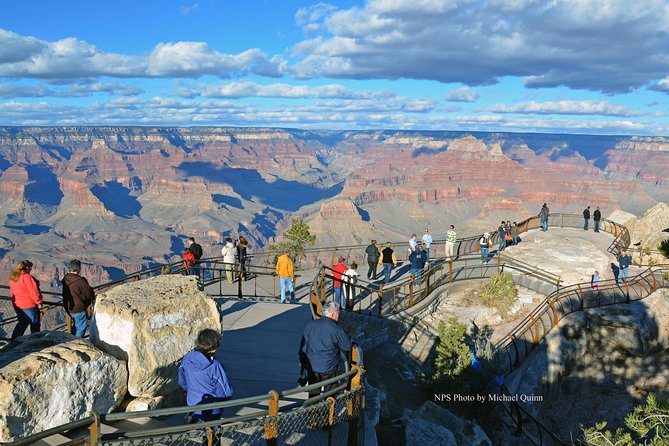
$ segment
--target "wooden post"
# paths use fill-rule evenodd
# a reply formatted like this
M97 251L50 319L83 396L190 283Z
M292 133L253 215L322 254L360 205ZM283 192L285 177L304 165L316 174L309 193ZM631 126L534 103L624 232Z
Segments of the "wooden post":
M278 413L279 403L279 393L275 390L270 390L269 395L269 417L275 417L272 419L268 418L268 421L264 425L265 434L266 442L267 446L276 446L278 438L278 420L276 417Z
M378 292L378 315L380 318L383 317L382 310L383 290L383 286L381 286Z
M91 414L94 418L94 420L89 427L89 446L95 446L99 444L100 436L100 417L94 410Z
M348 439L347 444L350 446L359 446L359 434L358 436L360 412L362 404L362 393L358 390L352 397L347 400L348 428ZM351 352L351 369L356 370L357 373L350 379L349 389L352 391L356 391L360 385L362 376L362 369L359 365L359 357L357 348L354 345Z
M449 260L449 283L452 283L453 281L453 260L451 257Z
M410 277L409 288L409 307L412 307L413 305L413 294L414 280L414 276L413 273Z

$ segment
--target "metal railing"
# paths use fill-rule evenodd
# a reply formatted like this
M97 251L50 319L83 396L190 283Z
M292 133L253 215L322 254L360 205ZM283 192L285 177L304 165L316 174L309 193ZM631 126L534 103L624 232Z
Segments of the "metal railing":
M194 441L204 445L211 446L220 441L224 444L253 444L273 446L280 442L291 444L298 439L300 444L318 446L323 444L356 446L363 444L364 420L363 351L358 345L354 344L351 353L350 362L346 362L346 371L333 378L305 386L283 391L270 390L267 394L215 403L136 412L101 414L93 413L89 417L59 426L12 442L13 446L26 446L55 435L68 433L75 438L59 444L64 445L84 444L92 446L154 444L177 445L189 445ZM251 408L252 412L242 415L193 424L186 423L156 428L142 428L101 434L101 424L141 418L156 418L170 416L184 416L195 411L229 408L234 407ZM295 399L298 394L319 389L330 384L335 385L331 390L306 400ZM281 401L288 403L282 406Z

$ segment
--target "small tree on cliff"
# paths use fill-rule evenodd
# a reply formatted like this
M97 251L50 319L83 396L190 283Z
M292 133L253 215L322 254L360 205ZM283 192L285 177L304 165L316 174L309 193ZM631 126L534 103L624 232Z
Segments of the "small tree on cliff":
M590 446L618 445L623 446L640 446L644 445L657 446L669 444L669 401L658 402L652 393L647 398L646 404L638 406L625 417L625 429L621 428L617 429L615 433L605 429L607 422L601 422L592 427L586 429L581 426L583 430L583 439L579 444Z
M664 258L669 258L669 239L664 239L658 246L658 250L666 257Z
M313 246L316 242L316 236L311 234L309 226L302 219L292 219L290 228L282 235L285 240L276 244L270 245L270 249L275 255L279 255L285 251L283 250L288 250L294 259L299 259L304 255L305 249Z
M462 323L456 318L452 317L446 323L442 320L438 323L439 342L436 349L437 356L434 361L435 370L431 380L439 387L443 386L446 388L456 388L461 385L464 377L464 373L471 363L472 357L469 346L465 342L466 325Z

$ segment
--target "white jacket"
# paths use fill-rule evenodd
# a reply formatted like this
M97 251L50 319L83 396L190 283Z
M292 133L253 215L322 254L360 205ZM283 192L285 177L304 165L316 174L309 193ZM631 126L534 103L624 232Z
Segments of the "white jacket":
M225 246L222 248L221 252L223 257L223 261L227 263L235 263L236 251L236 249L232 243L228 242L227 242Z

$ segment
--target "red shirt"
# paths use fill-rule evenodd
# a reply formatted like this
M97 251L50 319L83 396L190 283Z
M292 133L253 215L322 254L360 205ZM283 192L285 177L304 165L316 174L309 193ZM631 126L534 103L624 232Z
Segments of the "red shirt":
M9 283L11 296L13 304L18 308L23 309L28 309L35 308L42 304L42 296L39 287L39 282L32 276L22 270L20 278L16 282L10 279Z
M349 268L342 263L338 263L331 269L333 269L333 273L332 274L334 278L333 282L333 286L336 287L341 287L342 283L341 280L342 276L348 269Z
M186 267L192 267L194 266L196 257L195 257L194 253L190 252L183 254L183 256L184 262Z

